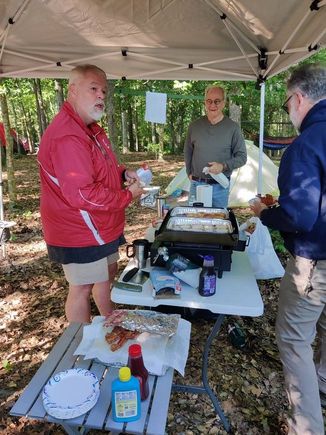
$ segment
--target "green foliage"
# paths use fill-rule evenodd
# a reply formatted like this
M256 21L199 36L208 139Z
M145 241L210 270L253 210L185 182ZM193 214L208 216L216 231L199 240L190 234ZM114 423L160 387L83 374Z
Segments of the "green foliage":
M2 360L2 366L6 372L10 372L12 370L12 366L9 360L5 359L6 360Z
M157 159L159 154L160 146L160 144L152 143L148 143L146 147L146 151L150 152L148 153L153 153L155 155L155 159Z
M151 123L145 121L145 95L146 91L160 92L168 94L167 115L167 122L164 128L163 140L164 144L164 153L178 153L182 151L189 123L204 114L204 90L212 81L154 80L115 80L114 109L115 122L118 135L118 145L122 147L122 112L126 112L128 127L129 142L137 137L140 151L149 150L156 152L156 144L158 136L153 140ZM1 84L8 96L11 126L17 131L20 137L27 137L35 144L39 142L39 134L40 130L32 79L4 79ZM256 139L259 131L260 105L260 91L256 89L256 82L226 81L216 81L215 83L224 87L227 95L226 115L230 102L241 106L241 125L246 139ZM295 132L287 115L281 108L286 96L286 80L292 69L268 79L266 83L265 116L265 136L293 136ZM50 79L42 79L41 84L46 116L49 123L57 111L57 103L55 87L55 81ZM326 62L326 49L323 49L302 63ZM67 81L61 80L65 94L67 89ZM102 119L102 126L107 129L106 120Z
M281 253L286 253L287 251L287 249L285 248L283 239L279 231L275 230L270 230L270 232L273 243L274 248L276 252Z

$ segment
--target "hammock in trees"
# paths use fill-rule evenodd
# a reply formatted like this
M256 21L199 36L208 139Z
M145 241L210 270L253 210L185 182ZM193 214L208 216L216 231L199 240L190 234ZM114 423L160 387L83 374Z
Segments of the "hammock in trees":
M297 136L293 136L295 137L265 137L263 141L263 147L266 148L270 150L279 150L284 148L291 144Z

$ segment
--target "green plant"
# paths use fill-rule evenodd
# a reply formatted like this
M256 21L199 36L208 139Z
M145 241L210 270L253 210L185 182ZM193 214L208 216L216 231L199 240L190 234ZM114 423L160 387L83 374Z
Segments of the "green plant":
M9 372L12 368L12 366L9 360L5 359L6 360L2 360L2 366L5 370L5 371Z
M147 151L155 154L155 158L157 159L159 154L160 148L160 144L152 143L148 143L146 147Z
M287 249L285 248L283 239L279 231L275 230L270 230L270 232L273 243L274 248L276 252L282 253L286 253L287 251Z

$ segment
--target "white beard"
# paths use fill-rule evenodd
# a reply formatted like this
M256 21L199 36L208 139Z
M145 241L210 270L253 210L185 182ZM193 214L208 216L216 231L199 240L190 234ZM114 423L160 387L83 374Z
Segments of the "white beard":
M94 121L99 121L102 117L104 114L104 110L102 111L97 110L99 109L93 109L90 111L90 115Z

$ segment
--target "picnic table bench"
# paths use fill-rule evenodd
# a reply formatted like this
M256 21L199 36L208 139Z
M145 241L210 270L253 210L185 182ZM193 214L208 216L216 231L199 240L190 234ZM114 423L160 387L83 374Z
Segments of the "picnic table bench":
M107 430L113 434L126 433L133 434L164 435L168 410L174 370L170 368L164 376L149 376L149 385L150 393L148 398L141 403L141 419L137 421L128 423L117 423L112 420L111 403L111 382L118 377L118 367L109 367L96 360L86 360L81 356L73 355L82 338L83 324L79 323L73 323L66 328L62 335L12 408L10 414L14 416L23 416L55 423L61 425L69 435L84 434L90 429ZM43 406L42 395L43 389L50 377L57 373L72 368L83 368L92 371L100 381L100 395L96 404L88 413L72 419L59 420L47 414Z

